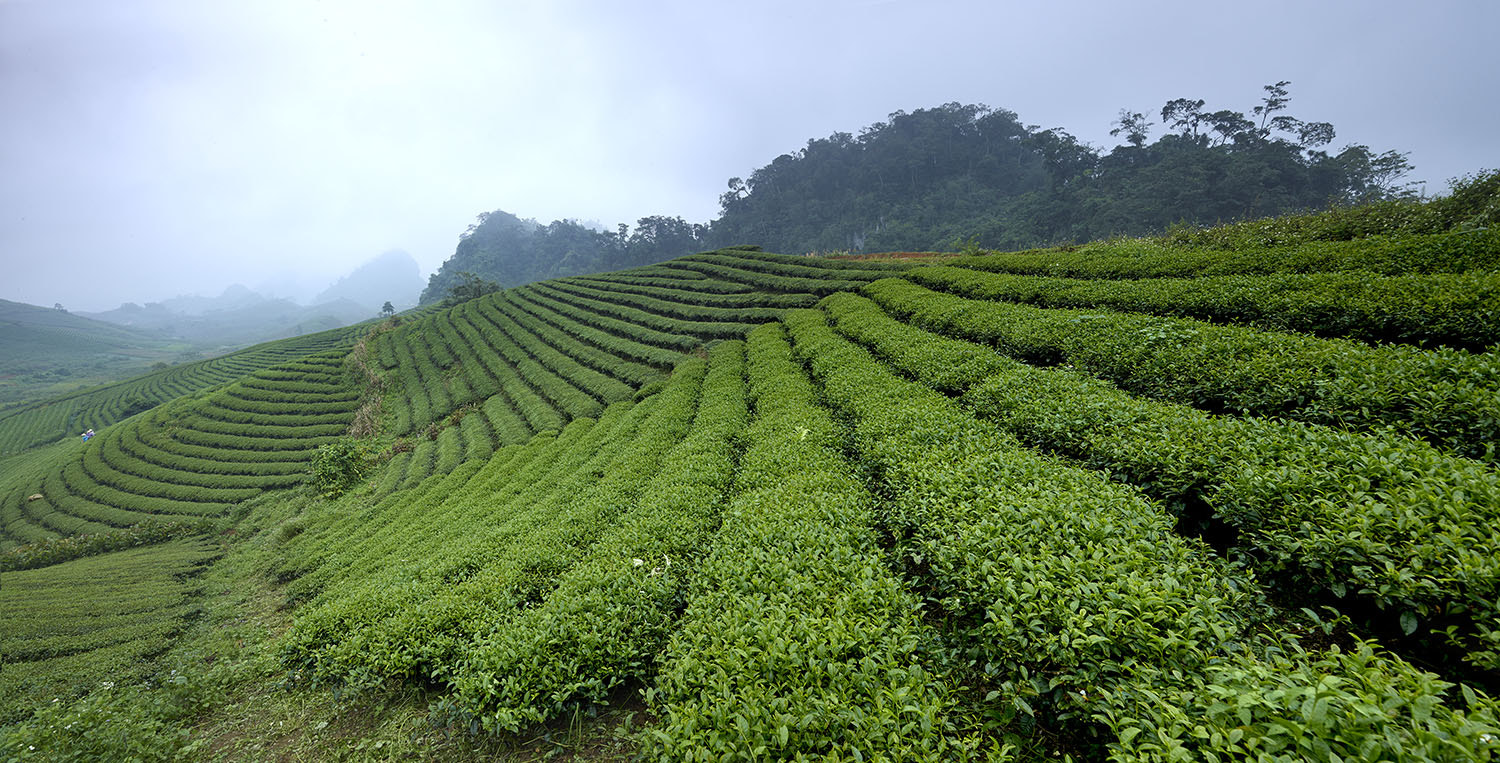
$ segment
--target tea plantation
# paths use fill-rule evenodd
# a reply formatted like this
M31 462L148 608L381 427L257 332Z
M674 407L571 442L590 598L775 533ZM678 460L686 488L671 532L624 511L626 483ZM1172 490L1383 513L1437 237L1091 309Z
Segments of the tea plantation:
M1068 248L895 260L791 257L738 246L626 271L544 281L370 325L277 343L12 412L0 421L0 651L0 758L379 759L402 757L610 760L1496 760L1500 741L1500 243L1492 228L1459 222L1438 233L1418 205L1340 211Z

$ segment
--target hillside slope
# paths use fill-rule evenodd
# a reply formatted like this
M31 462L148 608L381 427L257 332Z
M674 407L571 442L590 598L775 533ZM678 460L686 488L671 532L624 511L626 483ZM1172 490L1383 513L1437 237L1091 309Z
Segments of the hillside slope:
M157 337L59 310L0 300L0 407L0 411L23 400L50 397L69 388L146 370L151 364L168 360L181 348Z
M174 730L186 722L323 756L333 741L309 718L258 724L253 713L218 714L242 691L274 718L283 701L254 686L283 681L299 697L334 696L415 708L453 736L428 751L540 754L594 712L620 752L655 759L777 758L1194 758L1493 759L1499 750L1500 480L1495 468L1500 409L1493 232L1476 230L1329 237L1327 215L1207 234L915 263L785 257L740 247L619 272L536 283L379 325L357 341L300 357L130 419L92 440L16 456L5 478L9 559L39 559L73 529L128 533L148 516L223 530L223 557L203 627L187 625L178 651L143 658L180 666L198 710L160 699L144 712ZM358 476L338 498L303 484L321 444L357 443ZM65 707L14 726L5 743L84 750ZM278 624L245 646L215 637L216 628L274 612ZM145 729L136 736L175 750L195 738ZM37 587L69 573L68 562L31 569ZM12 719L30 707L24 690L6 699ZM202 649L243 672L203 668ZM410 747L411 733L378 740Z
M0 412L0 456L19 453L36 446L75 436L88 428L99 429L162 403L193 394L283 361L337 347L351 347L366 327L352 326L258 345L216 358L159 369L121 382L88 388Z

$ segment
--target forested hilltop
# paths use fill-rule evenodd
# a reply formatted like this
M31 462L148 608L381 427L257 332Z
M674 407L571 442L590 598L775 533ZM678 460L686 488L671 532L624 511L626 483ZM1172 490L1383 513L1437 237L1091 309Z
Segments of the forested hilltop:
M1205 225L1412 196L1400 180L1411 168L1403 154L1355 144L1332 150L1337 132L1332 124L1292 116L1288 81L1265 86L1261 101L1247 112L1211 109L1203 99L1176 98L1151 115L1122 109L1111 133L1124 142L1105 153L1061 129L1022 124L1016 112L979 105L952 103L908 113L901 110L855 134L838 132L775 159L744 178L729 178L718 219L701 225L677 217L651 216L609 232L566 220L543 225L499 210L484 215L465 233L455 253L430 280L422 302L438 301L469 272L505 288L543 279L639 266L710 248L753 242L773 251L796 253L953 250L965 245L998 249L1016 249L1162 231L1175 224Z
M431 278L421 297L422 305L436 302L464 283L465 272L504 288L550 278L609 271L660 262L703 249L708 226L688 223L680 217L653 216L640 219L633 233L623 222L613 231L602 230L573 220L562 220L543 225L534 220L520 218L501 209L481 214L462 236L454 254Z

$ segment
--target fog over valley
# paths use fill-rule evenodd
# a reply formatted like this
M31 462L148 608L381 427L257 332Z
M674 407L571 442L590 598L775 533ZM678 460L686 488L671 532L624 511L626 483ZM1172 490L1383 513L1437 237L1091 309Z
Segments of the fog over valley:
M0 253L7 267L0 298L94 313L191 294L212 298L237 283L268 297L306 301L377 253L398 248L412 254L425 280L451 255L478 214L499 209L532 221L597 220L607 230L657 215L705 225L718 217L725 184L833 132L855 133L896 113L962 102L1013 111L1021 124L1063 129L1102 152L1126 139L1111 132L1122 109L1145 114L1161 135L1160 104L1187 97L1248 114L1267 83L1291 82L1291 113L1339 127L1329 152L1354 143L1407 155L1415 190L1442 193L1449 178L1499 163L1493 131L1500 78L1484 52L1500 11L1489 3L1269 3L1231 7L1169 1L1141 8L1096 2L1085 9L950 1L846 0L815 4L776 2L736 6L675 1L626 6L596 2L529 3L450 0L429 3L273 2L229 5L156 0L126 5L82 0L3 0L0 14Z

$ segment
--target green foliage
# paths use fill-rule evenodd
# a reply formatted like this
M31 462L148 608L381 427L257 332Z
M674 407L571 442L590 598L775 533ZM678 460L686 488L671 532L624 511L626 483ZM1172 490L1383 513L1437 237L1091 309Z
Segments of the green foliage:
M902 279L888 279L868 285L864 291L890 313L928 330L971 340L1030 363L1072 365L1139 395L1189 404L1209 411L1278 417L1367 430L1391 428L1467 456L1494 460L1494 444L1500 437L1500 358L1448 350L1425 351L1399 346L1370 347L1347 341L1320 339L1182 319L1093 311L1052 309L971 300L936 292Z
M5 489L11 491L0 506L13 505L20 511L6 514L2 533L18 542L33 542L49 536L104 532L141 523L178 520L193 522L224 515L230 507L268 490L287 487L303 480L317 446L339 439L351 421L359 397L342 370L340 349L256 371L239 382L198 397L186 397L105 429L61 460L39 467L40 471Z
M1213 756L1221 760L1276 759L1315 760L1493 760L1500 751L1495 702L1464 687L1461 693L1432 675L1411 670L1388 670L1383 657L1369 643L1358 643L1348 652L1333 650L1321 655L1275 655L1261 664L1249 666L1214 666L1183 688L1154 697L1137 718L1128 717L1107 704L1102 711L1104 721L1119 730L1118 742L1111 745L1112 759L1154 761ZM1448 708L1467 705L1463 713ZM1437 704L1445 698L1453 705Z
M1191 318L1219 323L1232 323L1332 337L1349 337L1372 343L1395 342L1483 350L1500 339L1500 274L1489 272L1448 273L1384 277L1361 271L1339 273L1213 276L1130 280L1052 278L934 266L910 270L905 278L934 289L976 299L1016 302L1042 307L1098 308Z
M647 693L663 722L642 738L649 754L664 759L754 757L756 748L781 758L811 757L926 760L962 759L968 751L954 727L956 689L928 666L934 641L918 617L918 603L881 560L874 524L873 501L841 452L842 437L802 370L794 364L780 326L758 328L749 336L749 374L756 417L745 433L747 450L736 471L734 497L692 592L682 624L669 643L657 687Z
M443 304L446 306L460 303L499 291L500 285L493 281L486 280L471 272L464 271L457 274L459 281L448 288Z
M1366 435L1284 422L1216 417L1179 405L1139 399L1085 375L1061 369L1037 369L1003 357L979 345L940 337L894 320L869 301L853 295L836 295L823 302L839 330L924 384L950 394L963 393L966 406L1032 446L1060 454L1139 488L1178 512L1201 505L1238 532L1237 539L1257 568L1292 596L1316 590L1329 600L1349 598L1370 604L1378 614L1362 618L1361 626L1411 637L1420 626L1423 652L1495 667L1489 624L1498 616L1492 594L1500 585L1500 560L1487 550L1499 544L1500 492L1492 471L1468 460L1446 456L1423 444L1381 433Z
M311 474L313 487L325 498L337 498L361 480L370 467L371 454L364 443L350 439L343 439L319 446L311 461Z
M1303 241L1295 230L1286 235L1265 228L1280 228L1290 217L1256 223L1253 242L1239 242L1240 233L1225 233L1230 228L1215 228L1205 233L1203 242L1186 245L1155 239L1118 239L1059 249L1006 253L956 259L946 264L980 270L1028 275L1093 279L1190 278L1237 275L1252 276L1286 273L1320 273L1366 271L1390 276L1494 270L1500 264L1497 231L1365 237L1347 241ZM1225 247L1210 240L1222 237L1230 242Z
M890 493L892 530L901 556L922 581L930 602L960 646L983 667L991 713L1001 723L1040 722L1121 759L1230 759L1240 750L1307 745L1322 759L1369 758L1424 750L1441 760L1452 750L1494 751L1495 703L1486 696L1465 690L1465 710L1443 702L1450 686L1398 660L1368 650L1351 660L1302 652L1293 633L1276 634L1264 625L1270 613L1252 576L1174 532L1169 517L1129 488L1108 483L1103 476L1037 454L968 415L946 396L893 375L863 351L836 336L819 312L793 311L787 318L797 355L810 366L831 405L853 422L855 451ZM1210 707L1205 720L1177 708ZM1144 729L1151 734L1133 749Z
M106 532L45 539L13 547L0 554L0 571L22 570L46 566L78 558L139 546L154 544L202 533L212 526L205 523L148 520L139 524Z
M477 223L464 233L452 257L431 277L422 297L423 304L436 301L438 297L465 283L465 270L474 278L493 279L500 287L513 287L539 280L613 270L662 261L701 249L707 226L690 224L679 217L651 216L640 218L633 232L623 223L614 231L593 230L568 219L545 225L522 219L501 210L480 214Z
M711 242L759 241L772 251L932 251L965 237L986 248L1014 249L1118 235L1141 235L1182 222L1205 225L1343 204L1359 204L1411 196L1399 179L1411 168L1403 154L1353 144L1333 155L1322 148L1334 137L1333 124L1298 119L1284 113L1288 97L1281 96L1253 118L1232 109L1205 111L1202 100L1176 99L1161 110L1169 131L1150 142L1146 115L1124 108L1117 132L1125 143L1102 153L1059 128L1044 130L1024 125L1015 113L981 105L952 103L908 113L899 111L855 134L835 133L766 164L744 180L735 178L720 199L721 215L711 226Z
M1500 223L1500 170L1481 170L1453 180L1450 194L1433 200L1432 205L1437 211L1444 226L1450 229L1468 230L1488 227Z
M1380 347L1253 329L1255 323L1341 334L1486 346L1487 230L1476 224L1422 233L1427 218L1477 220L1485 208L1476 190L1450 211L1405 202L1323 223L1293 220L1240 228L1194 242L1117 240L1064 251L959 258L967 268L787 257L739 247L636 270L533 284L414 314L370 339L349 364L345 347L291 357L161 403L123 422L0 462L0 551L10 550L2 603L35 629L7 639L0 700L19 720L43 699L95 689L84 702L45 710L0 741L95 756L198 754L221 742L179 732L217 727L179 712L188 700L243 719L265 698L327 687L365 707L423 692L444 735L491 734L517 744L644 688L648 723L636 737L646 759L952 759L1069 756L1086 759L1493 758L1494 700L1392 658L1381 645L1416 655L1448 681L1500 666L1495 470L1427 443L1490 458L1495 387L1489 354ZM194 574L222 543L245 552L242 582L214 575L213 592L262 601L284 635L256 644L255 691L235 697L138 684L201 603ZM62 557L157 538L147 520L237 531L61 561ZM368 441L346 434L370 388L382 394ZM316 489L287 491L322 467L343 491L329 502ZM1089 274L1093 281L1004 273L1011 265ZM1366 224L1396 232L1333 240ZM112 689L97 685L101 672L129 677ZM1219 323L1158 317L1179 310ZM1172 113L1191 128L1192 102Z
M23 725L0 732L0 755L7 760L29 761L171 760L201 749L202 745L182 723L198 712L208 693L184 680L169 680L163 686L107 681L76 702L50 704L42 708Z
M17 722L56 700L65 702L104 682L121 688L149 674L151 660L196 611L194 575L219 552L217 548L201 539L174 541L66 561L41 568L6 572L4 588L0 590L0 607L6 614L7 627L0 637L0 650L5 656L5 670L0 673L0 726Z
M863 283L891 275L891 271L910 267L904 263L878 263L852 262L819 258L798 258L772 254L734 250L720 250L677 259L669 266L695 270L715 278L741 282L760 290L809 293L820 296L840 291L857 290Z
M348 327L259 345L211 360L172 366L126 381L76 392L26 406L0 412L0 455L19 452L34 446L67 437L77 438L79 433L90 428L100 430L131 415L171 400L229 382L261 369L335 348L351 346L364 329Z
M571 423L558 437L540 436L521 446L504 449L476 471L457 470L453 477L425 481L411 494L391 497L376 508L377 522L333 520L300 535L289 550L309 568L296 580L297 591L325 591L321 602L296 623L283 649L283 659L307 678L364 684L372 678L421 672L446 675L457 668L478 635L550 591L561 574L636 501L662 460L660 455L682 439L691 421L703 371L702 361L690 360L660 393L637 406L615 405L596 423L586 419ZM344 554L348 564L327 565L328 553Z
M581 702L600 703L620 684L649 676L676 618L678 605L718 521L718 508L734 471L736 437L748 418L743 393L743 348L728 341L712 348L701 399L690 431L669 451L633 509L624 513L577 564L562 574L544 601L516 616L480 640L454 681L453 711L461 718L473 719L486 729L515 731L551 719Z

